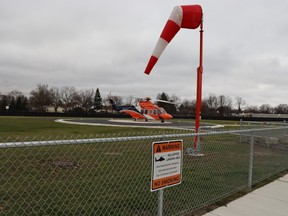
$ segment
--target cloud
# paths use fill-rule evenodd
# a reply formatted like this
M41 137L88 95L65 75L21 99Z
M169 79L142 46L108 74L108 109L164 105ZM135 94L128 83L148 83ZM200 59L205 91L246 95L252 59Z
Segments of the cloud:
M113 93L123 96L150 96L154 97L161 92L177 95L183 99L188 98L195 99L196 89L196 72L199 60L199 30L188 30L182 29L168 46L153 70L150 76L144 75L144 70L160 34L174 6L181 4L191 4L191 1L156 1L148 0L144 2L128 0L111 2L103 1L78 1L60 0L42 1L30 0L24 1L13 0L0 2L0 92L8 92L16 89L27 94L39 83L44 83L55 87L74 86L78 89L87 89L99 87L103 94ZM266 0L247 1L226 0L212 1L205 0L192 3L202 5L204 13L204 55L203 98L211 93L218 94L224 94L232 97L241 96L250 104L261 104L266 103L274 105L286 102L287 89L285 83L286 74L288 70L287 31L288 20L286 14L288 3L284 0L280 0L276 3Z

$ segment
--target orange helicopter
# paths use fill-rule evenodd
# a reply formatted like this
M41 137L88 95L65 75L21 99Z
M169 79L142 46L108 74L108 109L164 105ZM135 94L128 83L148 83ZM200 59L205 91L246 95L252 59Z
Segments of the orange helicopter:
M165 120L169 120L173 118L172 115L168 114L165 110L164 108L158 106L151 102L151 98L149 97L144 98L146 99L137 99L137 104L136 106L130 105L132 106L117 106L115 102L110 98L109 100L111 104L113 109L118 111L121 113L129 114L134 120L135 121L139 119L144 119L145 121L152 120L160 120L163 124ZM156 100L165 103L169 103L174 104L170 102L168 102L170 101Z

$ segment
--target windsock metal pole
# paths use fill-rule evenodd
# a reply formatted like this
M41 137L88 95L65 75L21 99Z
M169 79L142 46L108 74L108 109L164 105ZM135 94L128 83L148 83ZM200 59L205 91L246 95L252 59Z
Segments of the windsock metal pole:
M199 131L201 115L202 97L202 82L203 64L203 19L200 25L200 51L199 62L199 66L197 69L197 82L196 109L195 132L196 133L200 132ZM197 134L194 138L194 147L193 145L194 151L198 150L196 149L199 141L199 137Z
M196 108L196 117L195 132L198 133L200 125L202 96L202 75L203 71L202 60L203 60L202 55L203 49L202 51L203 41L203 18L202 7L199 5L184 5L180 6L176 6L173 10L158 40L155 48L149 60L144 73L149 75L152 69L157 62L162 53L166 47L169 43L174 37L181 28L194 29L198 28L200 24L200 64L197 70L197 85ZM197 144L199 138L197 134L194 138L194 150L196 150Z

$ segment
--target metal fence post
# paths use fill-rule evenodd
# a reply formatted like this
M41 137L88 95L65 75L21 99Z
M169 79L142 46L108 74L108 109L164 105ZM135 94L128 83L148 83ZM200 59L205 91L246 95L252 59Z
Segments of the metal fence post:
M158 214L156 215L161 216L163 215L163 203L164 193L164 189L160 189L158 192ZM163 138L159 139L162 141L166 140L165 139L165 135L163 133Z
M162 189L160 189L158 193L158 214L156 215L161 216L163 215L163 199L164 193L163 195L164 190Z
M287 127L286 123L286 119L284 119L284 128L285 126L284 131L284 136L286 136L286 131L287 131L286 127Z
M243 129L243 124L242 126L243 122L241 118L240 120L240 143L242 143L242 134L241 130Z
M254 139L254 134L253 132L251 133L250 142L249 158L249 164L248 179L248 189L251 190L252 186L253 170L253 155Z

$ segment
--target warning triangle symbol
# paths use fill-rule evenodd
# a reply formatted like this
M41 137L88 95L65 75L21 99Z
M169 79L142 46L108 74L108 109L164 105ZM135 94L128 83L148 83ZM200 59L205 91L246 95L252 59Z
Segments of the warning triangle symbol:
M157 152L161 152L161 150L160 145L157 145L156 153Z

